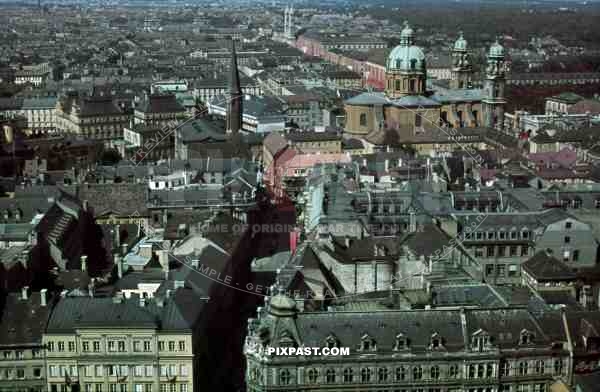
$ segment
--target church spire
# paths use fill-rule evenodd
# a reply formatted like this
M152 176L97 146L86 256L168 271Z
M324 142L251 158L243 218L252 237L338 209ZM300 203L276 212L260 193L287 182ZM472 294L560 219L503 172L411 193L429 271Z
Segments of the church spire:
M231 132L236 133L242 129L242 120L243 106L242 108L243 96L240 84L239 73L237 63L237 58L234 41L232 38L232 47L230 77L230 86L227 119L227 132Z

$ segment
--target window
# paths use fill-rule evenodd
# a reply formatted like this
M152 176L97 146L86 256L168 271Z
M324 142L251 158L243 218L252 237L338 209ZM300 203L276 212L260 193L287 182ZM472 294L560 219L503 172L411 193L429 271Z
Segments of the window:
M336 377L335 370L330 368L331 369L327 369L326 374L326 382L329 383L335 383L336 381Z
M143 385L141 384L135 384L134 387L134 392L143 392Z
M422 377L423 371L421 366L417 366L413 368L413 378L414 380L418 380L422 379Z
M579 250L574 250L573 253L572 260L576 262L577 261L579 260Z
M24 379L25 377L25 372L24 368L17 368L16 371L16 375L17 379Z
M186 346L185 341L179 341L178 346L179 344L179 351L184 351L186 350Z
M495 251L494 246L487 246L487 250L486 255L489 259L490 258L494 257Z
M93 351L96 352L100 352L100 342L98 341L94 341L93 344Z
M85 352L89 352L90 350L90 346L89 342L85 341L83 342L82 343L82 351Z
M371 381L372 372L370 368L365 368L361 369L361 381L362 383L366 383Z
M517 256L517 246L513 246L515 245L511 246L510 247L510 256L513 257Z
M279 371L279 384L282 385L289 385L291 381L291 375L289 370L285 369Z
M352 368L345 368L343 372L344 381L345 383L349 383L353 382L353 372Z
M396 337L395 350L404 350L404 349L408 348L408 339L402 334L398 334Z
M484 364L478 364L477 367L477 378L483 378L484 376Z
M50 365L49 368L49 372L51 377L58 377L58 367L55 365Z
M144 392L152 392L152 384L148 383L144 384Z
M159 341L158 344L158 350L160 351L164 351L165 349L165 342L163 341Z
M554 361L554 373L558 375L563 373L563 367L564 367L562 359L559 358Z
M422 115L420 113L416 113L415 116L415 127L421 127L422 125Z
M502 264L498 264L500 265L497 265L497 276L500 277L504 277L506 272L506 265Z
M153 371L153 366L151 365L145 365L145 376L148 377L152 377L154 372Z
M110 383L109 386L109 392L117 392L117 384L113 383Z
M119 384L119 392L127 392L127 384L123 383Z
M572 222L566 222L565 225L565 229L571 229L572 227Z
M528 366L527 362L519 362L518 369L519 367L519 375L523 376L528 374Z
M487 239L489 240L493 240L495 237L495 233L496 232L491 231L487 232Z
M450 378L456 378L458 375L458 365L450 365L448 370L448 374Z
M138 365L137 364L134 368L134 375L137 377L143 377L144 375L144 366Z
M188 391L188 387L187 389L188 385L186 384L180 384L180 392L186 392Z
M367 117L366 113L361 113L360 116L360 126L367 126Z
M183 376L188 376L188 369L187 365L180 365L180 375Z
M95 386L95 392L102 392L102 388L103 384L100 383L96 383Z
M544 362L543 360L539 360L535 362L535 373L538 374L543 374L544 372Z
M95 368L95 376L98 377L102 377L103 375L103 367L100 365L96 365Z
M141 342L139 341L134 341L133 344L133 351L136 352L140 352L141 350Z
M123 352L127 351L125 349L125 341L118 341L118 350L119 352Z
M528 256L529 247L528 249L528 247L523 245L522 247L521 245L521 255L522 257L527 256Z
M468 378L471 379L475 378L475 369L476 369L475 365L471 364L470 364L468 368Z
M108 350L109 352L113 352L116 351L116 342L114 341L108 341Z
M379 368L378 371L378 381L381 382L386 382L388 379L388 369L386 368Z
M33 370L33 374L35 378L40 378L41 376L41 368L34 368Z
M511 239L515 240L516 238L517 240L517 232L515 231L511 231Z
M144 351L146 352L150 352L151 350L151 342L149 341L144 341L143 343Z
M565 236L564 239L564 243L566 244L571 242L571 240L570 236Z
M494 264L487 264L486 267L486 276L490 276L494 274Z
M416 83L414 79L411 79L409 82L410 88L410 92L415 92L416 90Z
M486 378L492 378L493 376L493 365L491 364L487 364L486 367Z
M510 264L508 270L508 275L509 277L513 277L517 275L517 265L513 264Z
M438 366L436 365L435 365L431 367L430 374L432 379L438 379L440 376L440 370Z
M168 371L168 367L165 365L161 365L160 368L160 376L163 377L167 377Z
M65 350L65 346L63 341L59 341L61 342L58 342L58 350L59 352L63 352Z
M169 351L171 351L171 352L175 351L175 342L173 341L169 341L168 344Z
M399 366L401 367L396 368L395 375L396 381L402 381L406 379L406 368L403 366Z
M75 350L75 342L70 341L69 343L68 341L68 351L70 352L74 352Z

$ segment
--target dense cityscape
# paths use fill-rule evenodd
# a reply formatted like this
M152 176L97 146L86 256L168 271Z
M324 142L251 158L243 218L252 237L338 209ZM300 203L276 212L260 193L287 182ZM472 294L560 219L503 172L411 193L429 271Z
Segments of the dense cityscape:
M0 392L199 392L203 391L538 392L600 392L600 3L593 1L302 1L0 1Z

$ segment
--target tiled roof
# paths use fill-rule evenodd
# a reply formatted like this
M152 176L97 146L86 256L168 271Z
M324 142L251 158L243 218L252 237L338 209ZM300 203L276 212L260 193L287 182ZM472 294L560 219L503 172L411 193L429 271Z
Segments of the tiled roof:
M0 318L0 345L37 344L41 344L43 332L44 333L53 304L49 293L46 307L41 305L40 293L30 293L27 300L22 299L21 294L11 293L7 295L5 301Z
M568 280L574 280L576 277L576 273L572 271L569 267L545 251L542 251L537 253L532 257L522 264L522 268L537 281L553 281L557 280L561 281Z

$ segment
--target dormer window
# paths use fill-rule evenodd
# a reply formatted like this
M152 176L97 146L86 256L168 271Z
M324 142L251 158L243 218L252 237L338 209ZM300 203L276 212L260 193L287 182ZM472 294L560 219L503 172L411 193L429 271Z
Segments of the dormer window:
M431 336L430 343L430 348L434 350L443 348L443 340L441 336L439 334L435 333Z
M527 345L532 343L533 341L534 335L530 331L524 330L520 333L519 345Z
M489 345L490 341L490 336L484 331L480 329L479 330L475 332L472 336L472 350L477 351L482 351L486 349Z
M376 351L376 343L374 339L367 334L365 334L361 339L361 347L360 351Z
M398 351L399 350L404 350L409 348L409 342L408 338L401 333L397 335L396 334L396 338L394 350Z
M339 346L339 343L337 339L334 335L329 335L325 340L326 347L330 349L333 348L335 348Z

